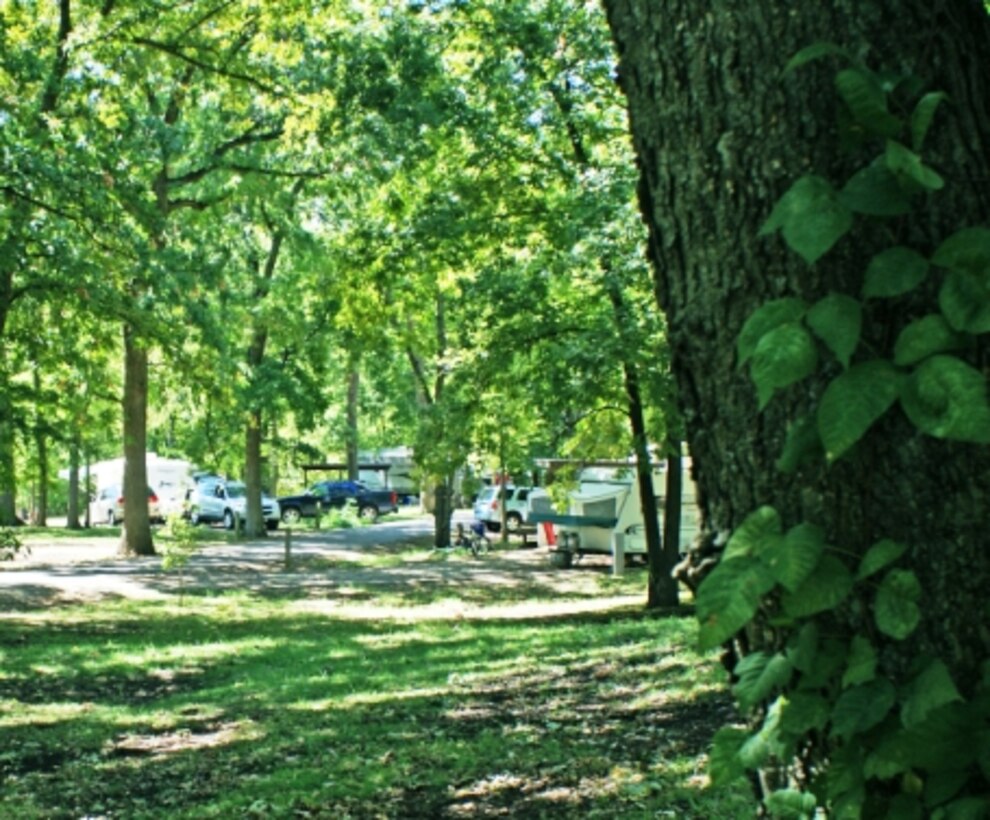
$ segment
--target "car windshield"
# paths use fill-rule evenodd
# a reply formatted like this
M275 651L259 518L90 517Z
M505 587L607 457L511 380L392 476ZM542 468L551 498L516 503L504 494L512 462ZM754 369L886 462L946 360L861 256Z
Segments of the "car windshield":
M228 498L238 498L245 497L246 493L246 489L245 485L241 484L228 483L226 486L226 493Z

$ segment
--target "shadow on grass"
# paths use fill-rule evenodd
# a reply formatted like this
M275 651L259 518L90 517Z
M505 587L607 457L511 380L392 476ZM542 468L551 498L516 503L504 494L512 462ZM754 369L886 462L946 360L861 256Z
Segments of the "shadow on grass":
M160 604L107 604L86 610L66 609L63 618L5 622L1 634L0 776L6 781L0 816L80 817L286 816L423 817L491 816L580 817L608 807L608 816L647 816L670 809L691 817L692 801L709 799L686 781L717 727L729 718L712 663L693 654L694 626L691 620L625 612L554 619L401 623L358 621L288 613L283 605L242 597L199 601L188 614Z

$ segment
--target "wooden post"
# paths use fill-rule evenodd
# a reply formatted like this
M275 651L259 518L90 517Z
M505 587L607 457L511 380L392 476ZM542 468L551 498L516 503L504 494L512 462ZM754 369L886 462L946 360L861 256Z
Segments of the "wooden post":
M291 527L286 527L284 531L285 532L284 545L284 568L288 571L292 569L291 544Z

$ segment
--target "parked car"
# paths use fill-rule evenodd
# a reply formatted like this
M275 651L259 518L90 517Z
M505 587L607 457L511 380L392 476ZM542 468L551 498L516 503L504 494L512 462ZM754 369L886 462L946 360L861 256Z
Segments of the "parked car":
M398 497L395 491L388 489L372 489L362 482L349 480L333 481L318 481L304 493L299 495L282 497L278 499L283 522L290 524L296 523L303 517L315 517L318 511L334 508L342 508L349 503L356 504L360 518L369 521L375 521L382 513L398 512Z
M243 518L246 514L247 502L246 487L242 482L230 481L214 476L207 476L197 480L195 487L187 492L186 507L185 514L194 525L202 523L222 523L226 529L234 529L236 517ZM262 493L261 503L263 516L267 529L272 530L277 529L280 518L280 508L276 500Z
M123 521L124 513L124 498L120 484L114 484L106 486L99 490L90 504L90 520L91 524L102 523L115 526ZM159 523L164 520L159 505L159 500L153 489L148 487L149 520Z
M518 533L528 521L527 499L534 488L496 485L483 488L479 493L473 507L474 518L483 522L489 531L498 532L501 527L501 495L504 488L507 532Z

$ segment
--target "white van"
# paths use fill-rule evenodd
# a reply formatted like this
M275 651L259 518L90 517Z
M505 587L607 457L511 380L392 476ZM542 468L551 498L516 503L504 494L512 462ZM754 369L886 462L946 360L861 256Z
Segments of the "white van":
M185 514L194 525L202 523L222 523L227 530L234 529L236 517L245 518L247 504L246 487L242 482L230 481L214 476L198 479L194 488L187 492ZM274 530L279 526L280 510L278 501L262 493L262 513L268 530Z

